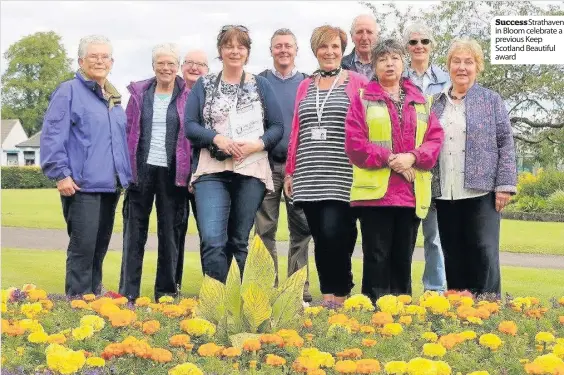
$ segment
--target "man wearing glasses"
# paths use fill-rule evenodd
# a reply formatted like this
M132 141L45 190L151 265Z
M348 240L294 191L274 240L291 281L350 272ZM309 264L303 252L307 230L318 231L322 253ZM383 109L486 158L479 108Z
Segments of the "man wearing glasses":
M283 190L288 143L294 112L294 104L298 86L308 75L298 72L294 63L298 48L295 35L288 29L278 29L271 38L271 54L273 58L273 68L263 71L260 75L266 78L273 87L282 111L284 122L284 133L283 137L271 152L272 166L272 174L274 185L274 191L266 194L262 204L257 213L255 224L255 229L274 259L277 274L275 283L278 283L278 265L276 245L276 235L278 224L280 203ZM288 257L288 277L308 263L308 246L311 236L303 210L293 206L288 197L285 197L290 241ZM309 292L309 282L306 282L303 296L304 302L310 302L312 298Z
M201 76L206 75L209 71L207 55L203 50L189 50L185 56L181 68L183 77L186 83L186 89L189 92L195 83ZM179 246L180 250L177 264L176 277L178 285L180 291L182 282L184 258L185 238L188 227L188 221L190 213L190 205L192 210L196 224L197 213L195 199L193 192L186 189L186 209L184 218L180 229L181 237L179 241Z
M371 50L377 44L380 28L372 15L363 14L356 17L353 21L350 32L352 40L355 46L350 54L344 57L343 58L341 64L343 69L355 71L365 76L370 80L374 77L374 73L371 62Z

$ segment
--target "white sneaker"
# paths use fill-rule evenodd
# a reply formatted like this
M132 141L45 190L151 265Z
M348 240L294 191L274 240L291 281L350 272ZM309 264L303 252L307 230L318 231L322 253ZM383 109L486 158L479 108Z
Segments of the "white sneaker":
M303 301L302 300L302 304L304 308L309 307L310 305L310 303Z

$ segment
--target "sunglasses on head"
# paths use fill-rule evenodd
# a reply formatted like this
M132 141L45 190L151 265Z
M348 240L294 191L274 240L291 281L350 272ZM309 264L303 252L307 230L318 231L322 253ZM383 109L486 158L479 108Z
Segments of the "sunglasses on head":
M418 40L412 39L414 40L409 40L409 44L412 46L416 46L420 41L422 45L426 45L430 44L430 39L424 39Z
M248 28L242 25L226 25L221 28L221 33L224 33L233 28L235 28L239 30L244 32L248 32L249 31Z

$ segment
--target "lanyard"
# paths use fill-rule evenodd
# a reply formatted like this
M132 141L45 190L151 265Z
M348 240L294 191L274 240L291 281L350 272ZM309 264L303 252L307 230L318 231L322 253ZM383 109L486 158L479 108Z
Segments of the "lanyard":
M331 93L336 86L341 74L342 70L337 74L337 75L326 95L320 107L319 98L319 81L317 86L316 87L316 110L318 121L318 126L321 127L321 120L324 108L325 105Z

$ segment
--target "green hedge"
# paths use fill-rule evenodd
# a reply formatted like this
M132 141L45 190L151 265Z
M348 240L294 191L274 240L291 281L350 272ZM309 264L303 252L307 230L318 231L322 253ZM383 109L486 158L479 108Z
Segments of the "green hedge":
M56 187L56 183L46 178L39 167L31 166L25 166L23 167L1 167L1 187L4 189L27 189L50 188Z
M517 189L518 193L512 200L506 210L513 212L538 213L551 213L564 215L564 171L549 170L545 171L539 170L536 175L526 172L520 174Z

